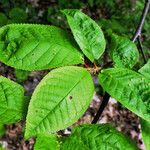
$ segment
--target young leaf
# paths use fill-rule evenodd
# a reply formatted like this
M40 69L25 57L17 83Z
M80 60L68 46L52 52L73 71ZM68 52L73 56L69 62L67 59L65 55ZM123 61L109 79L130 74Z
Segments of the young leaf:
M26 128L25 137L28 138L32 136L35 136L40 133L53 132L63 129L71 125L78 120L88 107L92 99L94 91L94 88L91 76L89 72L85 69L84 68L69 66L71 67L63 67L52 71L44 77L44 78L37 87L34 92L31 99L29 106L26 123Z
M22 113L24 102L24 91L23 87L16 83L4 77L0 76L0 124L4 124L13 123L18 121L22 119L23 115L23 111Z
M128 69L118 68L110 68L112 69L107 69L102 71L99 75L99 81L102 86L110 95L121 103L130 110L142 118L148 121L150 121L150 80L149 80L142 75L133 71Z
M56 135L52 134L41 134L43 135L38 135L37 140L36 138L36 142L34 146L34 150L60 150L60 145L58 139L58 137Z
M71 37L65 32L59 28L52 26L43 25L23 24L11 24L13 25L8 25L1 28L0 29L0 61L1 61L6 64L15 68L23 70L37 70L46 69L67 65L71 65L76 64L83 63L83 59L81 54L78 51Z
M127 150L125 149L132 150L137 150L137 148L133 142L127 137L125 135L118 131L110 125L109 124L93 125L87 124L89 125L83 125L76 127L73 131L73 132L69 138L66 138L65 142L62 145L62 150L110 150L108 149L117 150Z
M103 33L101 29L96 22L86 15L79 10L73 9L66 9L62 11L66 16L68 21L68 22L73 34L76 41L85 55L86 55L93 63L94 59L99 59L100 57L103 53L104 52L106 43L104 37Z
M132 68L137 62L139 58L139 53L135 44L127 38L125 37L118 36L114 34L113 36L112 34L111 49L111 56L115 67L124 68Z
M146 78L150 79L150 58L147 63L147 64L144 65L144 66L138 71L146 77Z
M146 150L150 150L150 122L144 121L146 120L141 119L140 121L141 123L142 137L143 141L145 145Z

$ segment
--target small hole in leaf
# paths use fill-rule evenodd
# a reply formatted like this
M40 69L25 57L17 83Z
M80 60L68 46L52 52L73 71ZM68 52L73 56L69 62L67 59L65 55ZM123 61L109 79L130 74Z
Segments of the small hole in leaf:
M71 96L69 96L69 98L71 101L73 97Z

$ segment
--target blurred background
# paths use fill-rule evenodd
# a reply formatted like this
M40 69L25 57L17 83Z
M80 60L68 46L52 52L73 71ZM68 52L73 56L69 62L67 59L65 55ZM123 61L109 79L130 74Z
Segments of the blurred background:
M29 23L42 24L53 25L58 26L66 30L69 30L69 28L65 18L60 11L61 9L70 8L79 9L81 10L95 20L101 27L104 32L106 39L108 32L113 32L131 39L134 33L139 22L140 17L143 9L145 0L0 0L0 27L8 24L15 23ZM112 99L109 103L105 110L99 123L107 122L113 124L118 130L122 131L133 139L138 145L140 149L144 149L141 137L140 131L139 118ZM23 85L26 91L26 96L31 96L33 91L44 75L46 75L48 71L44 71L28 72L19 70L15 70L12 68L0 63L0 74L13 80ZM5 128L6 130L4 135L0 139L0 145L6 149L11 150L24 150L33 149L34 140L32 139L29 141L24 141L23 137L24 127L24 122L11 125L6 125ZM82 118L76 123L73 126L77 124L84 123L90 123L92 120L95 113L96 113L101 102L101 94L96 94L89 108ZM142 33L142 42L145 54L148 59L150 55L150 14L148 14L144 26ZM69 132L72 127L62 132ZM138 65L142 65L143 63L141 60ZM99 91L99 87L96 87L97 91ZM105 50L109 51L109 47ZM109 42L109 40L106 41Z

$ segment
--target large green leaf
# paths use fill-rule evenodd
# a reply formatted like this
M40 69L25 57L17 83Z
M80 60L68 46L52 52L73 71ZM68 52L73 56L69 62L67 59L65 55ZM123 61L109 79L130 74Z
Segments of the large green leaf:
M0 29L0 61L10 66L14 67L18 69L27 70L39 70L52 68L67 65L78 64L83 62L83 59L72 39L67 33L57 27L44 25L22 24L11 24L13 25L8 25L1 28Z
M23 117L24 98L24 91L23 87L16 83L6 78L1 76L0 79L0 124L4 124L13 123L22 119Z
M99 75L99 81L102 86L110 95L121 103L130 110L132 111L139 116L148 121L150 121L150 80L149 80L142 75L133 71L128 69L118 68L110 68L112 69L107 69L102 71Z
M146 77L146 78L150 79L150 58L147 63L138 71Z
M93 94L94 92L94 88L90 73L85 69L83 68L69 66L71 67L63 67L52 71L47 75L44 78L37 87L34 92L31 99L27 116L25 137L28 138L32 136L36 136L38 133L53 132L63 129L71 125L80 118L88 107L92 99Z
M65 142L63 144L61 149L64 150L128 150L136 150L137 148L133 142L127 137L125 135L118 131L110 125L108 124L94 125L90 125L84 125L76 127L73 131L73 132L69 138L66 138Z
M36 140L36 142L34 146L34 150L60 150L60 145L58 139L58 137L56 135L52 134L41 134L40 136L39 134Z
M142 139L143 139L145 146L146 150L150 150L150 123L142 119L140 120L141 124L142 135Z
M115 67L119 67L132 68L137 62L139 58L139 53L135 44L127 38L125 37L118 36L114 34L112 35L111 46L111 56Z
M66 15L68 22L73 34L76 41L85 55L86 55L93 63L94 59L99 59L100 57L103 53L104 52L106 43L104 37L103 33L101 29L96 22L83 13L79 10L73 9L68 9L61 11Z

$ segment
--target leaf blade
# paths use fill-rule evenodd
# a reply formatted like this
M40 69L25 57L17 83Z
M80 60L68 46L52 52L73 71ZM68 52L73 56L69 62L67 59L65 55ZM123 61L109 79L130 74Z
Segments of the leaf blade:
M135 44L127 38L126 37L122 37L114 34L112 35L111 44L111 56L113 60L114 66L120 68L131 68L136 64L139 59L139 53L137 48Z
M36 136L38 133L53 132L63 129L68 126L74 123L84 112L87 108L92 98L94 91L93 83L90 74L86 71L88 70L78 67L61 67L63 68L56 69L52 71L43 79L34 92L30 102L29 107L27 118L26 129L26 133L25 137L28 138L31 136ZM85 94L85 91L88 91L87 94Z
M45 149L52 150L60 150L60 145L58 141L58 137L56 135L52 134L41 134L40 136L39 134L36 140L36 142L34 146L34 150L47 150Z
M149 150L150 148L150 123L146 121L143 119L140 120L141 125L142 137L144 143L146 148L146 150Z
M149 96L150 92L149 85L149 80L148 80L143 76L131 70L122 68L109 68L111 69L106 69L102 71L99 75L99 81L103 88L114 98L121 103L130 110L142 118L148 121L150 121L150 110L149 103L150 101Z
M133 150L137 149L137 148L133 142L127 137L125 135L118 131L109 124L94 125L86 124L76 127L73 131L73 132L69 138L66 138L66 139L62 145L62 150L84 150L91 150L110 149L117 149L126 150L126 147L128 147L128 149Z
M106 43L104 37L103 33L100 27L98 26L96 22L86 15L80 11L75 9L66 9L62 11L66 16L68 22L73 34L76 41L83 52L93 63L94 59L99 59L100 57L103 53L104 52Z
M4 63L10 66L14 67L18 69L31 71L34 70L40 70L58 67L68 65L78 64L83 63L83 59L81 54L78 50L76 46L73 42L71 37L66 32L59 28L52 26L43 25L23 24L10 24L12 25L7 25L1 28L0 29L0 60Z
M1 109L0 114L0 123L3 124L13 123L18 121L22 119L23 117L23 111L22 111L24 103L24 90L22 86L6 78L1 76L0 79L0 104L1 102L0 109Z
M145 76L146 78L150 79L150 58L147 63L137 72L139 72Z

